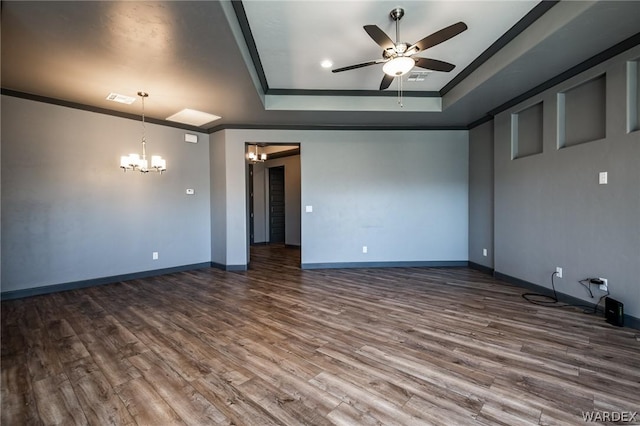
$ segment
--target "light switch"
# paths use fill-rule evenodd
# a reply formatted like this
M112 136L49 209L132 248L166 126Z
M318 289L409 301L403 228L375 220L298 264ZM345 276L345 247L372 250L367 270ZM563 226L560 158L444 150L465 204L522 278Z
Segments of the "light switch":
M599 184L603 185L608 183L608 173L605 171L599 173Z
M313 212L313 207L311 205L307 205L306 207L305 205L305 211L306 213L310 213Z

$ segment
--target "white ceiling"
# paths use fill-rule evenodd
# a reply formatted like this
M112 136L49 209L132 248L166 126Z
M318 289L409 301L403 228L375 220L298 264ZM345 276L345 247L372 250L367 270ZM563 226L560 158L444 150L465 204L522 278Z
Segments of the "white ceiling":
M370 2L358 1L332 2L322 1L250 1L243 4L255 40L269 88L279 89L342 90L378 90L383 75L382 64L334 74L330 69L323 69L319 64L326 59L331 60L337 68L382 58L382 50L363 29L364 25L375 24L395 41L395 23L388 14L399 5L396 1L379 1ZM455 63L456 67L452 72L432 72L423 82L407 82L404 77L404 90L419 91L438 91L530 11L539 1L408 1L403 6L405 14L400 21L400 41L412 44L436 31L460 21L465 22L469 29L453 38L416 55ZM395 83L388 90L396 89Z
M3 93L136 118L141 113L139 100L128 106L104 100L111 91L134 97L140 89L150 94L144 105L148 118L170 125L165 119L187 107L223 117L200 127L203 132L227 127L346 128L465 128L499 106L625 40L627 48L638 43L640 1L562 1L520 30L508 42L472 70L466 66L478 58L482 51L535 5L529 1L427 1L407 0L391 3L380 1L288 1L248 0L234 6L243 5L263 68L251 60L251 47L245 43L242 20L230 1L2 1L1 80ZM417 55L453 62L458 66L450 73L433 73L422 83L405 83L405 92L442 91L434 98L407 98L407 107L399 108L394 96L394 84L383 97L376 96L382 75L379 65L333 74L317 65L327 57L338 67L378 58L382 51L364 31L362 25L376 24L395 40L395 31L388 12L398 5L407 11L401 22L402 41L413 42L454 22L465 21L470 29L447 41ZM323 97L293 92L320 90L334 91ZM262 71L267 79L268 91L258 81ZM446 84L461 72L463 77ZM340 110L335 103L348 106Z

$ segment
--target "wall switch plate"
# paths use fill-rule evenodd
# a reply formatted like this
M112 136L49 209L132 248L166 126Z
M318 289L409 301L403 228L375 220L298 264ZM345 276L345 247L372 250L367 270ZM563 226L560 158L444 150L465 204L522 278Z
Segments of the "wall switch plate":
M362 253L366 253L364 254L368 253L368 247L366 246L362 246Z
M562 278L563 274L563 271L561 267L556 267L556 275L558 278Z
M159 256L159 253L157 252L153 252L152 255L152 260L158 260Z
M306 213L310 213L313 212L313 207L311 205L307 205L306 207L305 205L305 211Z
M186 189L186 194L189 195L194 195L195 193L194 189Z
M484 248L482 252L484 257L486 257L488 254L488 252L486 248Z
M603 172L599 172L599 184L604 185L604 184L608 184L608 172L604 171Z

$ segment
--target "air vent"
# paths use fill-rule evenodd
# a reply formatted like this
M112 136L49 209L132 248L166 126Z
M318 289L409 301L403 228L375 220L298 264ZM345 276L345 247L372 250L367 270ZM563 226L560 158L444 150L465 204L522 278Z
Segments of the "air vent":
M407 78L407 81L424 81L427 76L428 76L429 72L410 72Z
M114 93L110 93L106 98L106 100L112 101L125 104L131 104L137 99L134 97L128 96L120 94Z

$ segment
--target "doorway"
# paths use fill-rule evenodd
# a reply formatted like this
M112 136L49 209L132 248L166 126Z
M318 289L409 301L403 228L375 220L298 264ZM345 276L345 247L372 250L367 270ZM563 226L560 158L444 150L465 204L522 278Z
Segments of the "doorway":
M300 253L301 247L301 176L300 145L296 143L272 143L246 142L245 155L247 160L246 205L246 220L247 262L250 268L252 252L259 251L259 256L264 256L270 248L276 251L285 249ZM266 158L261 157L266 153Z
M285 171L283 165L278 167L273 167L268 169L269 173L269 243L285 244L285 229L286 219L285 214L286 210L285 201Z

